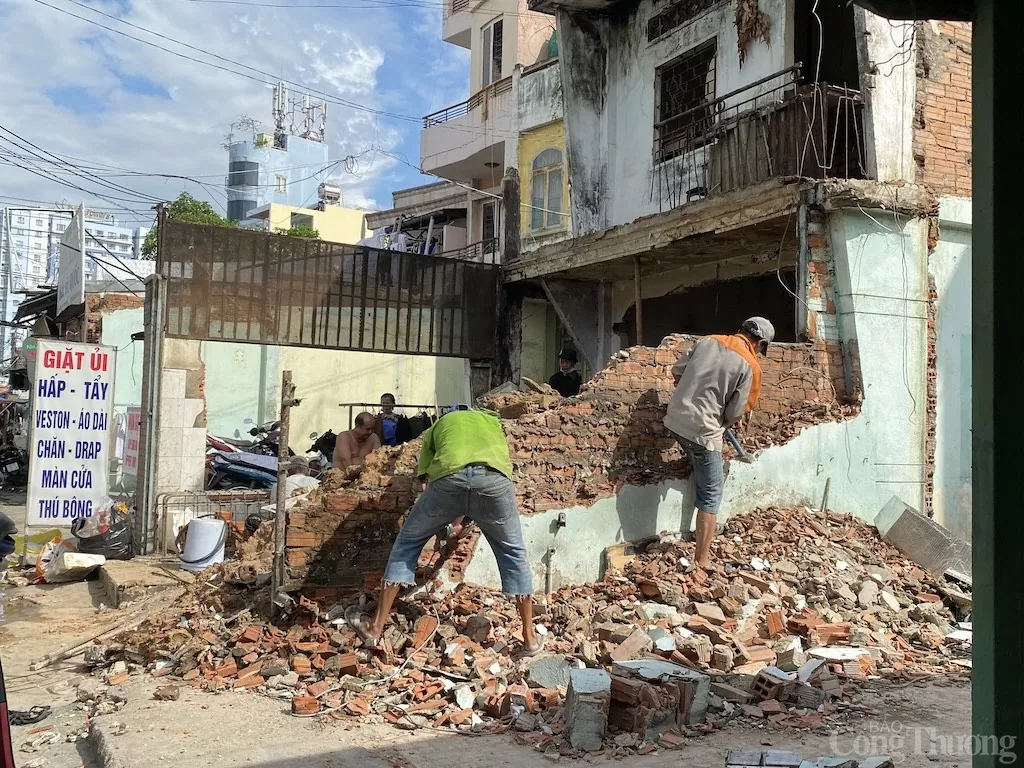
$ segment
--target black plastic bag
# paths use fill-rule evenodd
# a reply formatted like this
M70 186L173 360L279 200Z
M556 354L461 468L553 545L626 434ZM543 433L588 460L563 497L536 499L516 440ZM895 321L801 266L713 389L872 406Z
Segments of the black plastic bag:
M77 519L73 521L70 533L78 538L78 551L85 554L93 554L102 555L109 560L130 560L135 556L132 521L131 517L114 508L110 512L110 523L106 532L86 537L79 537L79 533L86 524L86 519Z

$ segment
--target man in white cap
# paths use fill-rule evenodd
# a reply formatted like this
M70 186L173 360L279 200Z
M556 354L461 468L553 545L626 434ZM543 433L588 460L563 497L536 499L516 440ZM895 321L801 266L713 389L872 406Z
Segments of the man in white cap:
M672 370L676 388L668 407L664 424L674 435L691 460L695 484L697 513L696 532L696 562L702 566L710 565L710 550L716 527L716 516L722 500L725 479L722 455L723 437L726 429L736 426L756 405L760 392L762 371L757 355L766 355L775 334L774 326L762 316L745 320L736 334L707 336L698 341L689 352L683 354Z

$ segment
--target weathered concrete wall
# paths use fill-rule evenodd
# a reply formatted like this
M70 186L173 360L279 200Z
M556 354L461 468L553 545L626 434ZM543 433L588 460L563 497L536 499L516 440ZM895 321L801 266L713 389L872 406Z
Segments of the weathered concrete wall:
M914 106L916 90L916 52L914 44L914 22L892 21L875 15L858 7L854 16L858 42L858 56L861 62L861 88L866 103L864 125L868 176L883 181L915 179L915 168L911 150L914 120Z
M686 156L653 166L656 69L711 38L717 39L715 94L723 95L792 65L792 47L787 44L786 31L790 23L787 0L760 0L758 6L771 23L770 46L755 40L748 45L746 63L740 68L734 3L721 3L650 43L646 40L648 19L665 8L649 0L643 0L628 17L603 18L559 13L560 52L569 147L574 232L579 235L635 220L641 216L669 209L686 199L686 190L666 189L666 184L684 184L687 176L676 167L694 161ZM751 92L736 98L746 100L758 94Z
M560 78L563 85L564 120L567 139L570 199L570 228L576 236L598 231L611 225L607 211L612 190L608 189L609 166L605 151L612 152L608 142L607 83L607 22L585 14L570 14L560 10L557 15L560 47Z
M562 119L564 113L561 71L556 58L549 62L522 70L517 91L517 105L519 125L519 130L530 130Z
M971 450L972 406L971 366L972 354L971 232L972 214L970 200L959 198L941 198L940 204L939 239L928 261L929 274L935 287L935 371L935 440L932 508L934 519L963 540L972 541L972 454Z

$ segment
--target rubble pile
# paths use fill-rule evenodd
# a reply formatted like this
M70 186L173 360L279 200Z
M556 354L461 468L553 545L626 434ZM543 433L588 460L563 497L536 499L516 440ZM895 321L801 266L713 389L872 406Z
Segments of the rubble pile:
M785 413L755 413L750 423L738 433L746 450L750 452L783 444L794 438L806 428L820 424L843 421L852 418L858 414L860 405L816 400L809 400L801 403L792 404Z
M181 678L185 683L209 691L247 689L290 701L295 716L325 715L341 721L391 723L399 727L518 731L520 741L561 754L607 749L613 754L671 748L734 717L752 717L778 727L828 727L842 712L852 681L870 676L905 677L918 673L960 671L969 653L969 632L954 629L955 613L971 602L965 588L927 574L878 537L876 530L849 516L773 508L730 519L715 544L715 565L706 570L692 566L693 545L677 536L661 536L607 553L611 569L601 582L559 589L536 611L537 631L546 644L542 656L518 660L514 652L523 637L514 604L494 591L464 583L450 592L431 582L400 603L376 653L366 649L345 622L341 604L328 609L304 598L277 624L264 621L214 576L202 579L171 610L103 651L103 661Z

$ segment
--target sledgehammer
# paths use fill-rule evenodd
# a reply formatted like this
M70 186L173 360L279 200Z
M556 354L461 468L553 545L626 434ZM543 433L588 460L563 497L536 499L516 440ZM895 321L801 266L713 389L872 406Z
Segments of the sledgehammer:
M737 455L736 460L746 463L753 463L754 459L748 454L747 454L742 445L731 429L726 429L724 434L725 438L735 451Z

